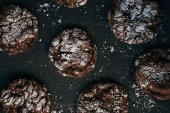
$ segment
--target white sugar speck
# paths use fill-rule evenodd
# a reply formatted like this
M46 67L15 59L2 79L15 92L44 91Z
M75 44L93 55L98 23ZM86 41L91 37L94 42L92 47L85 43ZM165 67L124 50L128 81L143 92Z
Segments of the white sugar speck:
M114 50L114 47L110 47L110 51L113 52L114 52L115 48Z
M39 42L43 41L41 40L43 39L39 39Z
M145 109L149 111L154 108L156 103L154 99L143 93L142 89L137 86L138 85L133 84L133 86L135 93L134 97L131 97L131 98L134 102L133 106L134 106L138 111L143 112L141 111Z
M57 111L52 110L51 113L57 113Z
M62 20L60 19L59 18L58 23L62 23Z

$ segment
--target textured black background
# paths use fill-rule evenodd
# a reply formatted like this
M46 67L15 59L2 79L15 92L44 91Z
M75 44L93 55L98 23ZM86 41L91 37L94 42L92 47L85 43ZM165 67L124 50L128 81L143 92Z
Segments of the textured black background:
M60 7L50 0L0 0L0 7L4 6L5 4L14 3L26 8L32 12L38 19L39 23L39 38L36 43L32 46L30 50L25 53L15 56L8 56L5 52L0 52L0 90L4 89L13 79L22 77L33 78L40 82L46 86L51 95L52 106L52 110L57 111L55 112L63 111L63 113L75 113L76 105L77 98L79 93L83 90L89 85L101 81L109 81L118 83L125 87L129 93L129 97L133 97L134 95L132 89L132 79L133 67L135 59L141 52L152 48L161 47L170 47L170 12L170 0L162 0L161 4L165 13L164 19L163 20L162 29L154 40L146 44L140 45L134 46L136 45L130 46L117 40L112 33L108 25L107 15L108 11L112 4L113 0L88 0L88 4L80 8L72 9ZM70 27L76 27L84 28L91 36L98 48L98 57L97 61L96 66L93 72L89 73L84 77L79 79L69 78L61 76L57 71L57 70L49 60L48 55L48 48L53 38L65 28ZM129 98L129 113L135 113L139 112L144 113L170 113L170 101L156 101L156 106L150 111L147 109L142 110L143 106L142 106L137 109L131 105L135 103ZM39 4L43 5L43 3L49 3L50 7L46 8L41 8ZM115 48L113 52L111 52L111 48Z

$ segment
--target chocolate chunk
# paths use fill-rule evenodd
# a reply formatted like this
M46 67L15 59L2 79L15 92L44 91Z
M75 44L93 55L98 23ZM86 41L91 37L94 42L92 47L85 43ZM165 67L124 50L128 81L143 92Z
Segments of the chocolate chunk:
M27 9L14 5L10 5L3 7L0 11L0 48L3 52L4 51L8 52L8 54L13 55L24 52L30 48L30 47L35 41L37 39L38 31L37 25L38 23L36 19Z
M77 109L77 113L127 113L128 111L128 97L126 92L122 87L115 84L109 83L98 83L100 84L96 84L89 87L79 95Z
M114 34L119 40L129 44L139 44L146 43L153 39L157 34L158 30L160 27L162 20L162 11L160 7L159 3L156 2L152 0L118 0L114 1L113 5L110 11L109 10L108 18L111 29Z
M39 84L33 80L20 79L16 79L18 80L15 80L10 84L8 88L3 91L1 97L1 103L3 107L5 113L50 113L50 108L51 104L50 100L49 95L46 88Z
M53 40L50 48L49 49L49 57L50 59L58 69L60 74L61 73L64 76L77 77L81 77L85 74L89 72L94 68L96 60L97 55L96 54L96 47L92 41L90 39L89 35L84 31L80 29L76 28L72 29L67 29L62 32Z
M135 71L134 78L135 82L144 92L144 93L156 98L160 100L163 100L170 99L170 49L154 49L150 51L139 56L135 63ZM161 91L162 89L162 93ZM164 93L165 92L167 93Z
M55 0L58 5L59 3L59 5L71 8L75 8L85 5L87 2L87 0Z

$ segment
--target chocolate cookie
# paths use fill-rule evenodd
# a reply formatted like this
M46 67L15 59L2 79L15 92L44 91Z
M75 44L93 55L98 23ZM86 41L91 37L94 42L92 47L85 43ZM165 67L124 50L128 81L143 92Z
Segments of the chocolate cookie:
M5 113L50 113L50 108L51 104L50 100L49 95L46 88L42 86L33 80L19 79L18 80L14 80L9 86L9 87L2 92L1 99L1 104L3 108Z
M91 86L80 94L78 99L77 108L77 113L127 113L128 111L128 98L127 94L122 87L115 84L107 83L99 83L101 84L96 84L92 86Z
M2 51L6 51L11 55L16 55L16 54L24 52L30 48L30 47L37 38L38 32L37 24L38 24L36 17L32 16L34 15L32 14L24 8L22 8L16 5L10 5L3 7L0 11L0 48Z
M74 29L67 29L62 32L53 40L50 48L49 49L49 57L50 59L59 70L59 74L60 73L64 76L77 77L81 77L85 74L89 72L94 68L96 60L97 55L96 54L96 47L92 41L90 40L89 36L86 32L82 30L77 28L72 28Z
M135 82L145 93L160 100L163 100L170 99L170 49L155 49L151 51L139 56L135 63L135 75L134 73Z
M71 8L75 8L85 5L87 2L87 0L55 0L57 4L67 7Z
M137 44L146 43L153 39L157 34L159 28L162 21L162 11L159 4L155 1L151 0L117 0L115 1L114 1L113 5L110 11L109 10L108 18L111 29L115 36L120 40L126 43L131 44Z

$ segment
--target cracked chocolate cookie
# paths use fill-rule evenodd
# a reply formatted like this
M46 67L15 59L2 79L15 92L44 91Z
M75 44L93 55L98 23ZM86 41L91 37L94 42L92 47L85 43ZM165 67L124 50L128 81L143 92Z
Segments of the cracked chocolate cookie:
M53 40L51 45L49 49L49 56L50 60L54 63L55 67L58 68L60 74L61 73L63 76L76 77L74 78L81 77L92 70L94 68L97 56L97 52L96 51L97 49L95 45L91 40L89 36L86 32L81 29L77 28L72 28L74 29L67 29L62 32Z
M111 29L114 34L119 40L129 44L139 44L146 43L153 39L156 36L161 24L162 20L162 14L163 14L159 4L155 1L151 0L117 0L115 1L114 1L113 5L110 11L109 10L108 18Z
M75 8L85 5L87 2L87 0L55 0L58 5L59 3L59 5L71 8Z
M35 41L37 39L38 31L37 25L38 23L35 16L28 11L24 8L22 8L16 5L10 5L3 7L0 11L0 48L3 52L4 51L8 52L9 55L16 55L16 54L24 52L30 48L30 47Z
M128 111L128 96L126 92L122 87L115 84L109 83L98 83L100 84L96 84L89 87L79 95L77 106L77 113L127 113Z
M49 95L46 88L39 84L33 80L20 79L16 79L18 80L15 80L10 84L8 88L3 91L1 97L1 101L0 101L5 113L50 113L50 108L51 104L50 100Z
M156 98L160 100L163 100L170 99L170 49L154 49L150 51L139 56L135 63L135 71L134 78L135 82L144 92L146 94Z

